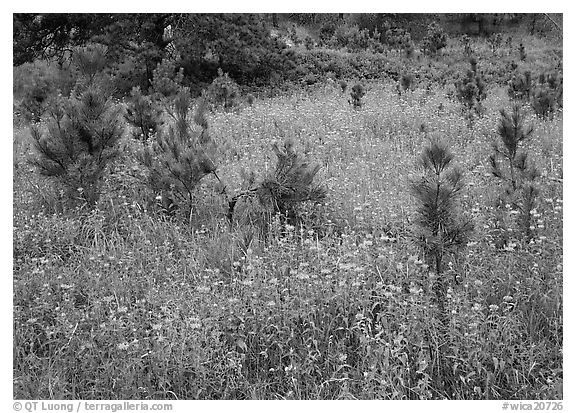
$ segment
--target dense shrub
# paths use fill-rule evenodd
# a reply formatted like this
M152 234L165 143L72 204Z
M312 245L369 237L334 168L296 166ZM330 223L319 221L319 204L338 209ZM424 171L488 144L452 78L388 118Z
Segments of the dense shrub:
M15 102L15 109L28 121L38 122L46 110L49 97L54 96L59 93L64 96L68 96L73 88L76 80L72 69L67 66L57 64L43 61L37 61L33 63L26 63L13 69L13 90Z
M503 40L502 35L501 33L493 33L493 34L489 36L488 41L489 44L493 55L496 55L497 52L502 45Z
M352 87L350 94L350 98L349 103L356 109L357 109L361 108L362 104L362 99L366 92L362 84L358 83Z
M441 26L435 22L432 22L428 27L427 33L425 37L422 42L422 48L430 54L436 54L447 45L447 36L445 32Z
M211 84L206 90L205 97L207 102L217 107L221 106L225 109L232 108L238 104L240 97L240 91L239 87L234 80L229 77L228 74L223 72L222 69L218 69L218 77L215 78Z

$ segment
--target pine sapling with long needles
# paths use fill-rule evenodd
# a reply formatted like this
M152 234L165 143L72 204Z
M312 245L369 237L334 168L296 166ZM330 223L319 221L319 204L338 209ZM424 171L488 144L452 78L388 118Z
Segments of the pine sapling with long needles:
M500 180L504 187L503 191L498 201L498 206L509 204L518 216L517 223L522 233L528 237L532 237L531 212L535 208L538 191L536 180L539 175L537 169L528 162L528 153L519 150L521 145L533 134L533 126L524 126L525 116L520 105L515 104L510 113L502 109L498 131L501 141L493 144L494 153L490 155L489 159L493 175Z

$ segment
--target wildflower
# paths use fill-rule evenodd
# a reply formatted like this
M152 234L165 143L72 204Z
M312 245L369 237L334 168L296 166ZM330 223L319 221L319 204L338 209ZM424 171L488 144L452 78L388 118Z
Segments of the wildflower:
M513 301L513 297L508 295L507 295L503 297L503 301L508 302L509 302Z
M117 346L119 350L127 350L129 346L129 343L125 342L121 343L120 342Z
M495 304L491 304L489 307L490 311L494 312L498 310L499 308L499 306Z
M199 318L194 316L189 318L189 327L192 329L199 329L201 326L201 322Z

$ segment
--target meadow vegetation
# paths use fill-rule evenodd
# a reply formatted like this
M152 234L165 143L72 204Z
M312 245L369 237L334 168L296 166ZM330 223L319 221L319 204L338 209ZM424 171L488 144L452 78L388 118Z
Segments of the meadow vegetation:
M427 50L417 57L384 43L386 53L366 52L371 43L359 31L325 28L298 47L298 59L312 59L316 65L302 69L315 80L289 82L267 92L260 85L240 86L223 71L197 100L175 71L157 69L149 94L136 87L122 99L100 91L98 57L90 51L83 67L52 77L42 61L15 69L15 111L13 146L14 398L28 399L563 399L563 309L562 256L563 192L561 48L552 39L523 35L524 59L500 38L449 38L434 24L423 33ZM112 128L108 157L65 142ZM42 148L59 162L59 170L42 175ZM53 95L63 100L61 116L39 108ZM339 38L354 39L350 51L320 45ZM88 118L86 106L100 108L101 118ZM531 70L530 93L521 83ZM327 55L338 64L319 63Z

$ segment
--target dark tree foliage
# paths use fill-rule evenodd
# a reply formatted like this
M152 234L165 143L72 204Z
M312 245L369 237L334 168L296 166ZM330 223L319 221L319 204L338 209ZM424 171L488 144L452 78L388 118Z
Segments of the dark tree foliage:
M123 68L117 70L120 76L140 78L142 88L150 87L153 76L153 72L156 67L169 52L169 45L172 39L168 29L175 18L172 14L158 14L152 13L140 14L114 14L110 19L110 23L103 28L102 32L96 35L94 40L108 46L110 59Z
M217 74L218 67L229 74L231 78L243 83L247 83L260 79L267 79L275 71L284 71L293 66L292 52L288 51L284 45L269 35L269 31L262 17L254 14L190 14L180 16L174 30L174 45L177 51L182 58L182 65L185 69L185 74L193 80L211 81Z
M85 44L95 35L101 32L105 26L111 22L112 16L101 14L60 14L56 13L36 14L14 13L13 18L13 62L15 66L41 58L55 58L62 59L66 52L70 51L73 46Z

